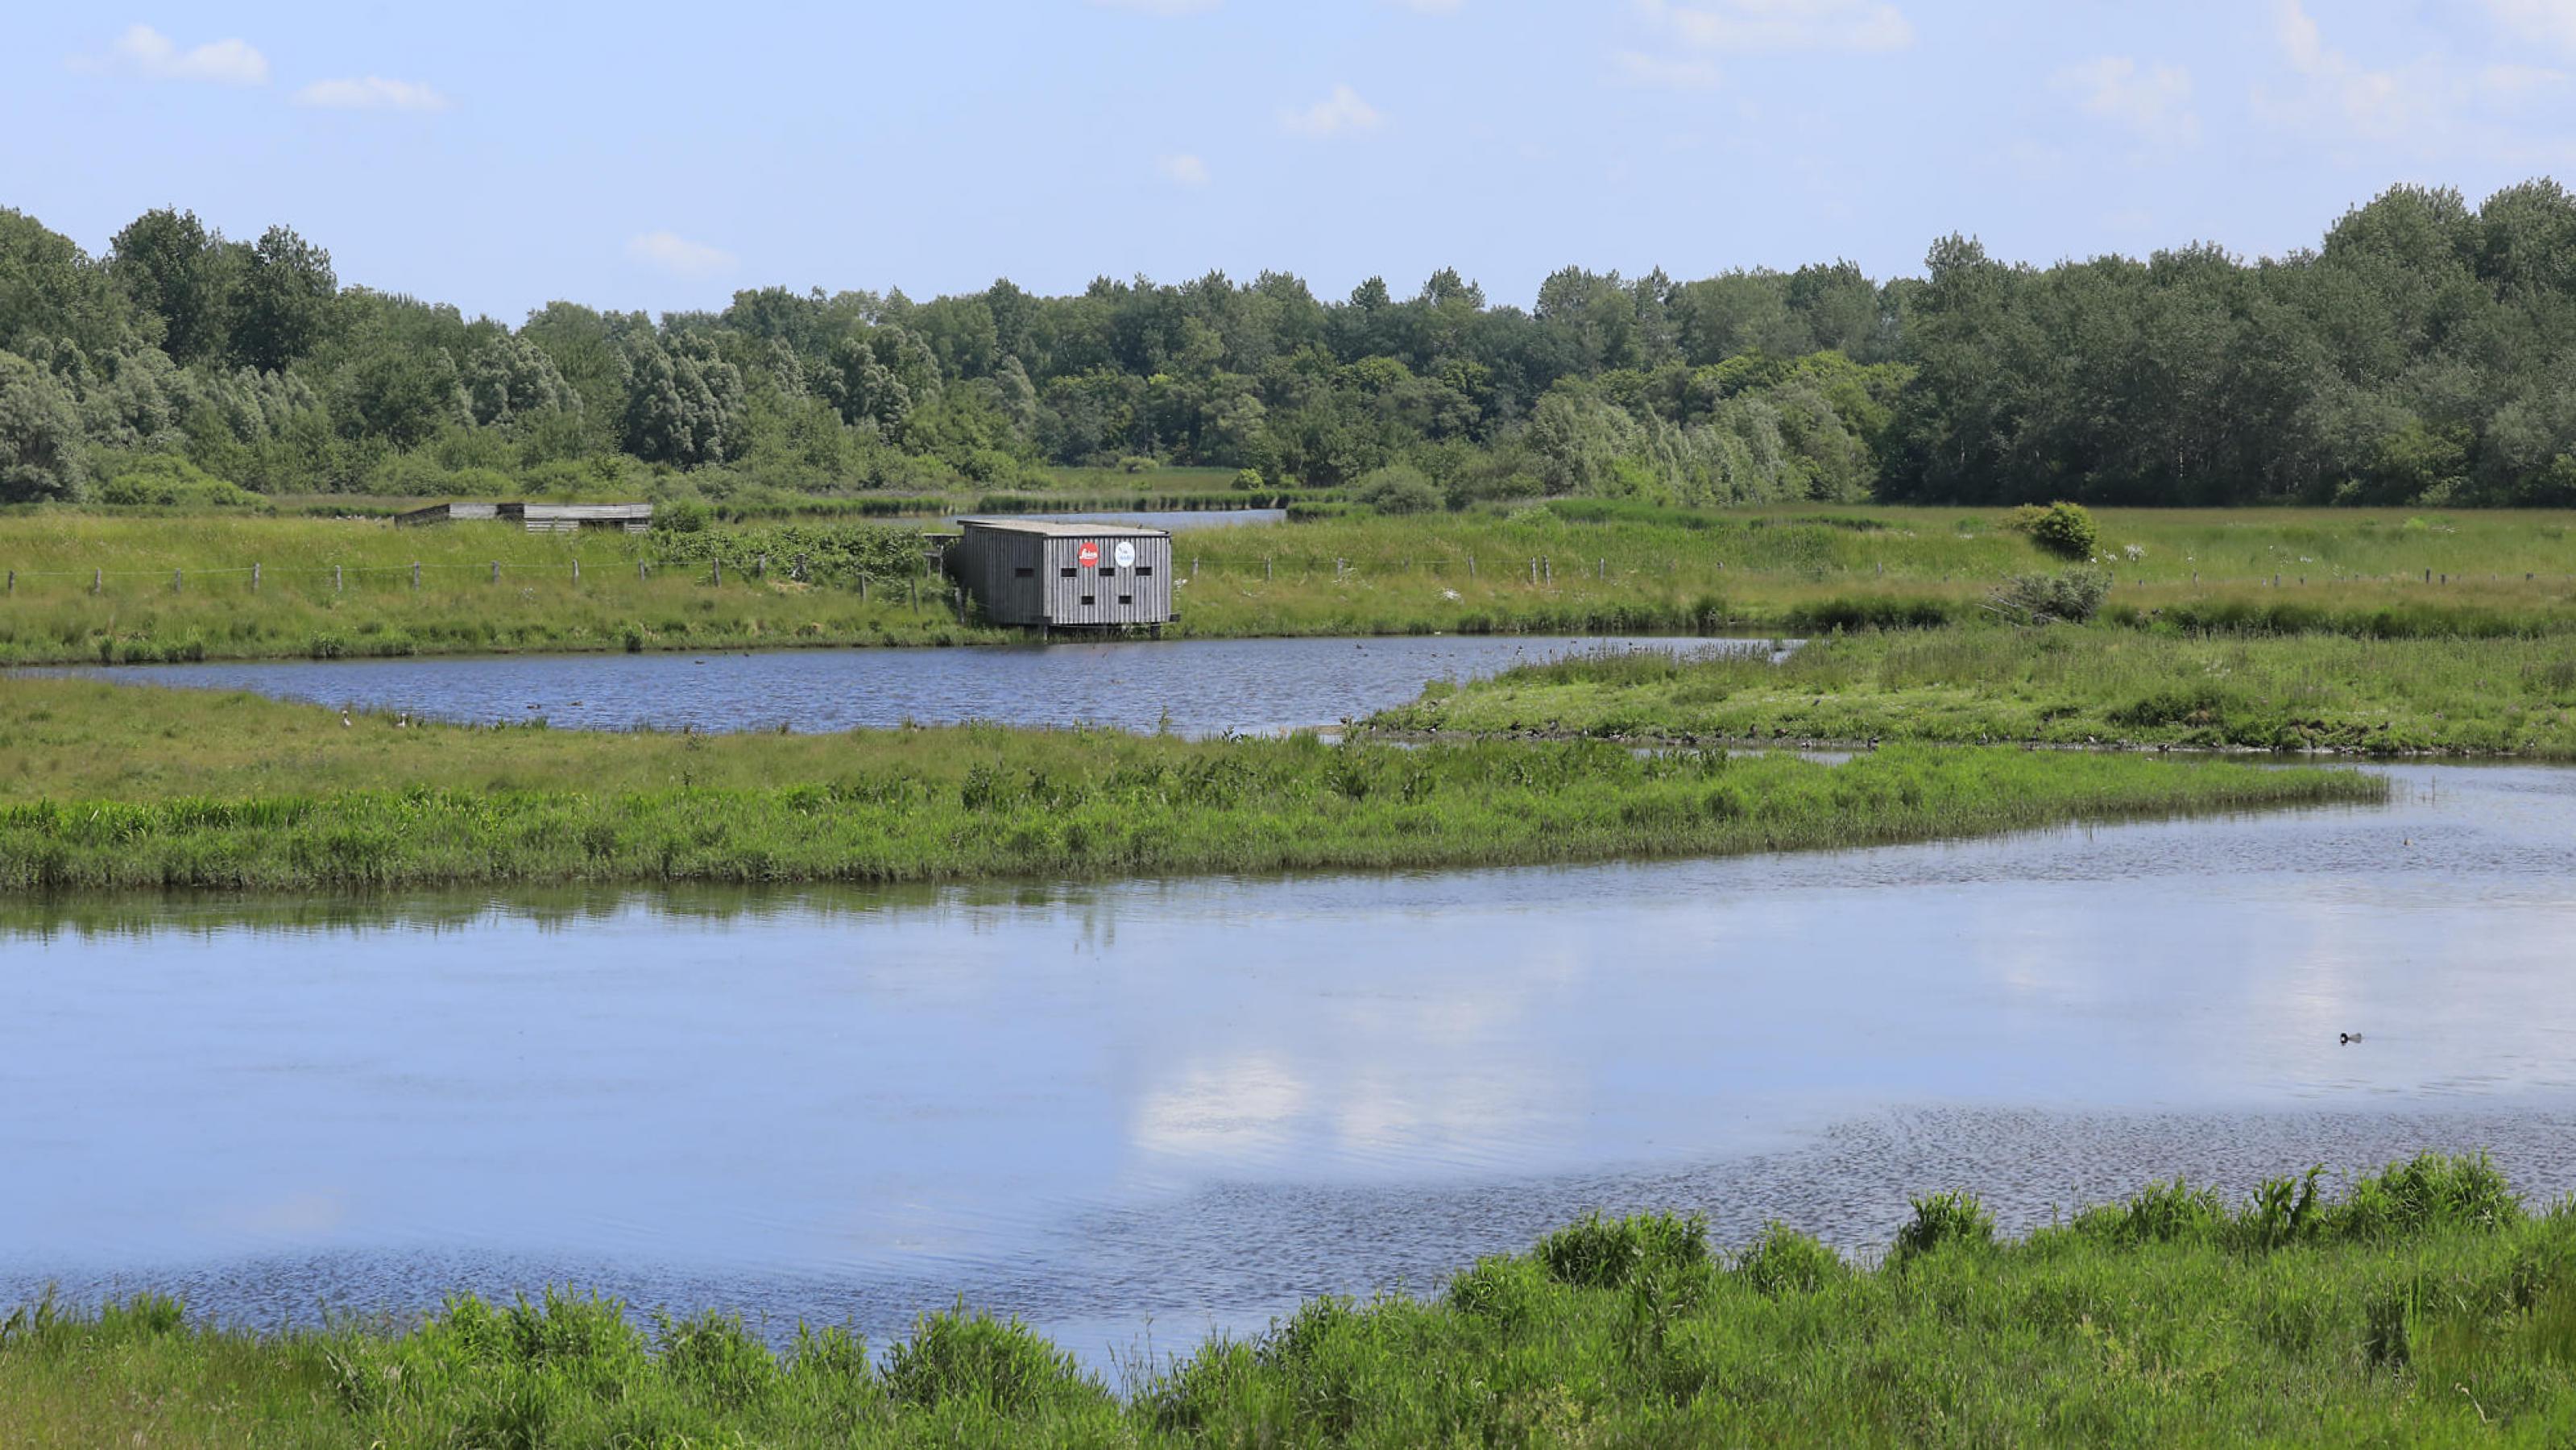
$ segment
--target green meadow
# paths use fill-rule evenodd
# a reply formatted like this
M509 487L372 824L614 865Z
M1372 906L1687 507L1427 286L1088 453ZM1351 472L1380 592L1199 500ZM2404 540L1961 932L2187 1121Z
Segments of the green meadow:
M535 537L501 522L398 529L384 519L43 508L0 514L0 568L14 576L0 602L0 664L187 659L971 643L1005 637L955 609L944 581L926 575L911 524L861 519L708 520L699 532ZM1200 636L1443 633L1822 633L1989 623L1988 595L2007 578L2064 567L1993 510L1867 508L1703 512L1563 499L1511 510L1395 516L1356 511L1277 526L1195 531L1178 537L1180 634ZM2496 638L2576 633L2576 552L2566 512L2102 511L2098 513L2111 619L2221 633Z
M1679 658L1598 654L1515 668L1487 681L1433 684L1421 700L1374 716L1374 729L1433 736L1530 734L1660 740L2120 744L2280 750L2576 757L2576 637L2370 639L2328 634L2214 634L2096 625L1894 632L1815 639L1775 666L1762 657Z

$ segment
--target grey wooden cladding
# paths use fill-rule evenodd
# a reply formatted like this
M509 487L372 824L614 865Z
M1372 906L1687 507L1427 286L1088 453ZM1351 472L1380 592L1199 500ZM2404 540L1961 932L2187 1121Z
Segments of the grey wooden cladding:
M950 568L994 624L1055 629L1114 628L1161 625L1174 619L1171 535L1162 531L1121 525L1082 525L1037 521L961 519L962 534L950 554ZM1119 546L1128 546L1131 561L1119 563ZM1093 551L1091 563L1082 561L1086 545Z

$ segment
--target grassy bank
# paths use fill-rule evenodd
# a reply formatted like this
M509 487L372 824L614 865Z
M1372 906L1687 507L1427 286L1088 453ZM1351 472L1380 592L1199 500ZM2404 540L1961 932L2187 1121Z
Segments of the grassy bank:
M1590 656L1513 669L1488 681L1434 685L1421 701L1377 715L1372 724L1393 731L1692 739L2112 742L2271 749L2329 748L2379 754L2427 751L2576 759L2576 639L2376 640L2329 636L2203 637L2098 626L2031 629L1981 628L1814 640L1776 667L1758 658L1685 661L1643 656Z
M443 653L501 650L707 649L792 644L967 643L1001 636L957 621L936 581L923 586L908 541L864 520L716 524L711 535L532 537L504 523L398 530L384 520L19 512L0 517L0 567L17 575L0 606L0 663ZM2006 576L2060 567L1995 512L1877 509L1697 513L1568 501L1513 510L1396 518L1363 516L1181 535L1180 633L1211 637L1332 634L1754 631L1804 634L1982 621L1987 592ZM2406 515L2339 511L2103 512L2113 617L2225 633L2334 633L2374 637L2520 637L2576 633L2576 548L2565 513ZM796 552L872 561L785 577Z
M93 1312L23 1309L0 1330L0 1438L13 1445L514 1446L729 1445L1328 1445L2010 1444L2557 1445L2576 1430L2576 1213L2530 1214L2485 1160L2425 1157L2320 1194L2312 1177L2277 1180L2240 1205L2180 1184L2162 1185L2018 1241L1999 1241L1973 1197L1924 1197L1880 1266L1860 1268L1777 1226L1735 1253L1712 1251L1698 1218L1591 1219L1556 1232L1524 1254L1483 1259L1429 1299L1317 1300L1249 1342L1216 1341L1113 1390L1026 1327L959 1309L928 1316L880 1355L846 1332L800 1328L782 1354L735 1318L636 1316L615 1302L557 1296L501 1307L459 1297L419 1324L256 1336L189 1322L178 1302L147 1295Z
M1106 732L1031 732L984 726L809 736L620 735L413 725L248 697L23 678L0 681L0 889L54 891L97 888L346 889L489 882L902 881L1532 863L1861 845L2036 827L2144 813L2380 798L2382 783L2345 773L2268 771L2127 759L2039 760L2016 751L1894 752L1842 766L1697 753L1643 758L1606 744L1330 748L1312 739L1198 742Z

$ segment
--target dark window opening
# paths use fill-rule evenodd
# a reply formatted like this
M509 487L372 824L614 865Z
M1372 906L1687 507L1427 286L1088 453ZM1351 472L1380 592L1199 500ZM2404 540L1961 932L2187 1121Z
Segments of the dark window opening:
M1065 567L1060 570L1060 577L1070 579L1078 576L1078 569L1073 567Z
M1150 577L1154 571L1151 565L1140 565L1135 568L1133 572L1137 577Z
M1096 600L1095 595L1085 594L1080 597L1080 604L1087 606L1095 605Z
M1102 577L1114 577L1117 573L1117 569L1113 566L1100 566L1097 572Z
M1034 577L1034 567L1014 567L1013 574L1015 578L1026 579Z
M1122 594L1118 596L1118 603L1122 605L1133 605L1133 595Z

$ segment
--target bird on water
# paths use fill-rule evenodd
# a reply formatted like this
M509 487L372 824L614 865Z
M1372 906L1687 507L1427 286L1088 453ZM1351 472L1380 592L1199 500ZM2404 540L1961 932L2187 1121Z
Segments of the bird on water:
M2339 1045L2347 1045L2362 1041L2362 1034L2355 1032L2339 1032Z

